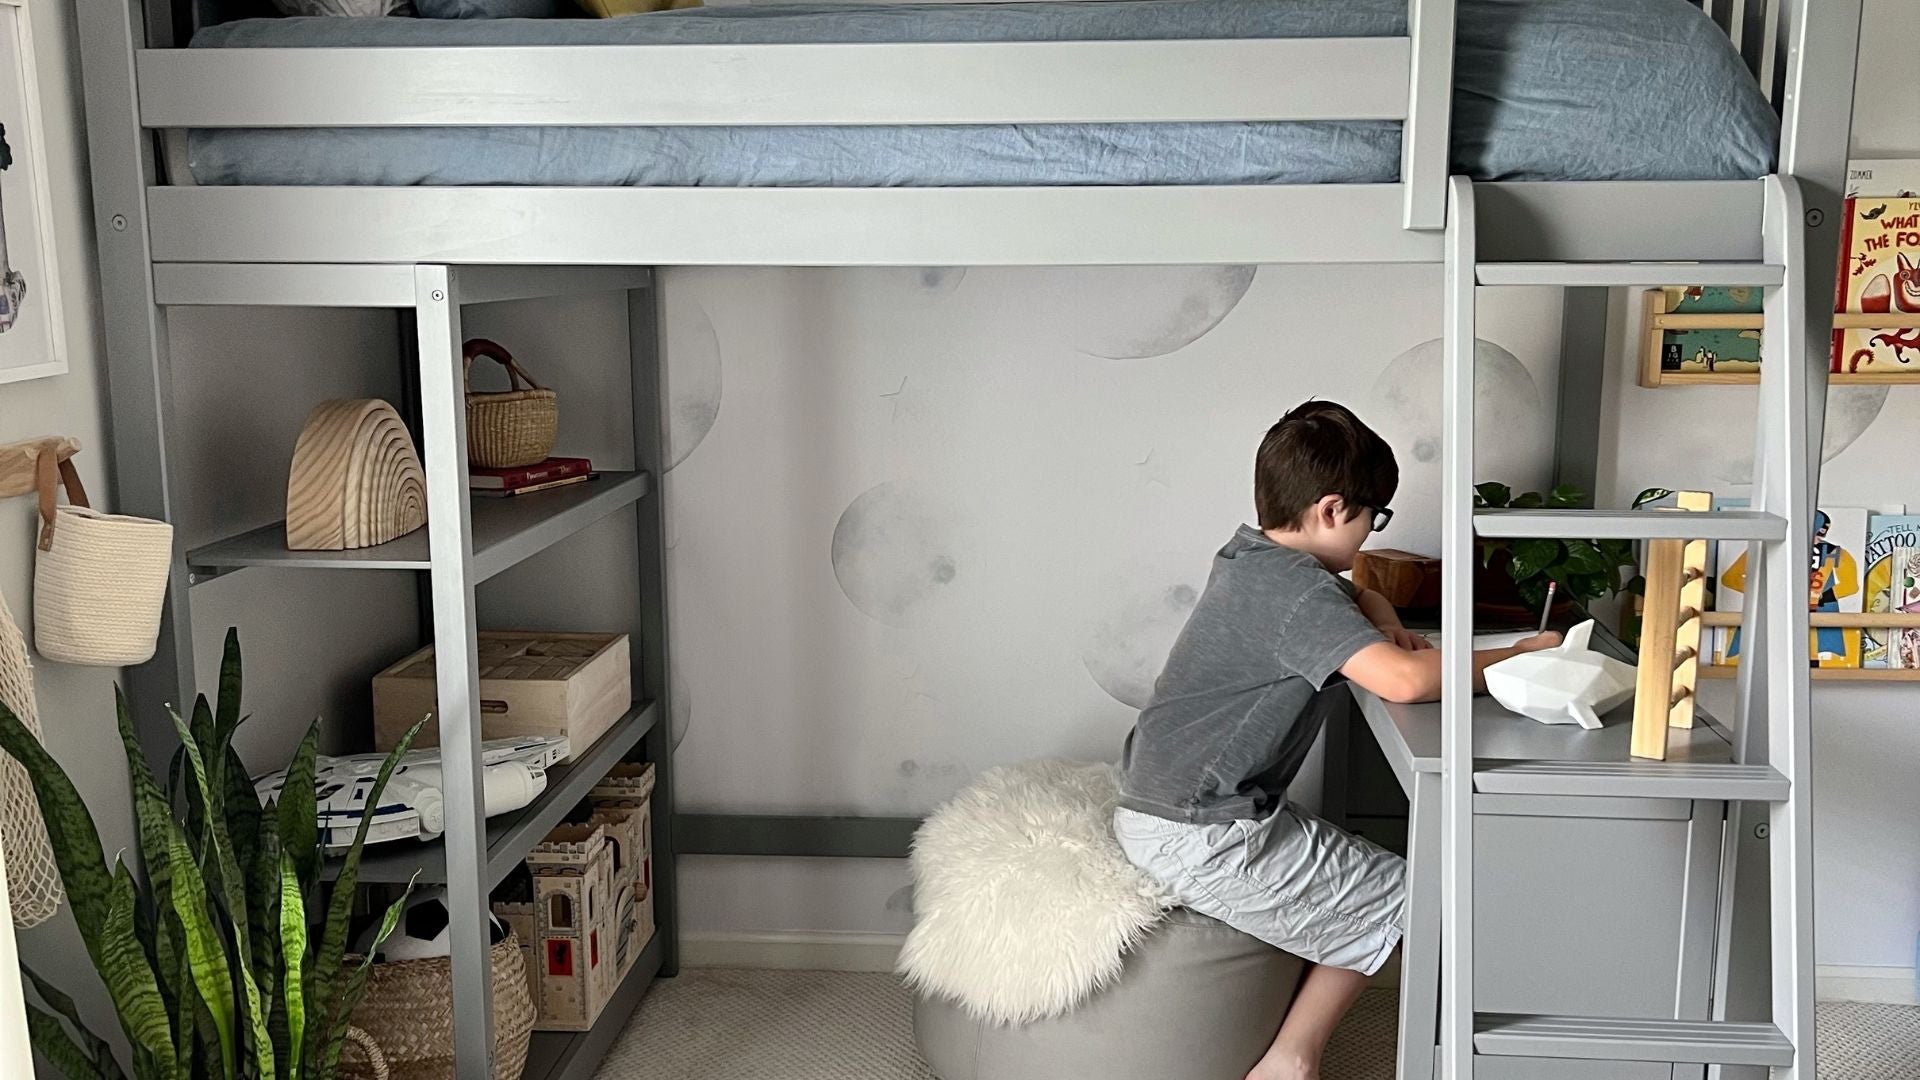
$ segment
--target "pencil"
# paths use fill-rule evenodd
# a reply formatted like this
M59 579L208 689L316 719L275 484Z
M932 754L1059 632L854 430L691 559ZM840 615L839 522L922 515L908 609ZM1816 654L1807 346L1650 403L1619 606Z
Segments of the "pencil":
M1543 632L1547 629L1552 605L1557 587L1557 582L1550 581L1548 587L1537 632Z

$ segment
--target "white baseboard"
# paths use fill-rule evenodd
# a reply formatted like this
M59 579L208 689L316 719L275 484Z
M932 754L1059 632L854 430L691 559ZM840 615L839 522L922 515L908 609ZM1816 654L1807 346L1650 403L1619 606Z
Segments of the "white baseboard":
M891 972L906 935L866 932L771 931L690 931L682 934L682 963L688 967L881 972Z
M1816 968L1816 991L1818 999L1824 1001L1845 1001L1913 1005L1920 1004L1920 996L1916 995L1916 970L1911 967L1894 967L1821 965Z

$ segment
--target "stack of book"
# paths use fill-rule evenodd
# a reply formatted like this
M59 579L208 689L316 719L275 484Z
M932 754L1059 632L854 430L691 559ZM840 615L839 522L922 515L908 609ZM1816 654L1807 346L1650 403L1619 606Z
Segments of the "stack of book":
M469 484L473 494L491 497L509 497L587 482L598 476L592 470L589 458L551 457L535 465L497 469L474 467L469 468Z

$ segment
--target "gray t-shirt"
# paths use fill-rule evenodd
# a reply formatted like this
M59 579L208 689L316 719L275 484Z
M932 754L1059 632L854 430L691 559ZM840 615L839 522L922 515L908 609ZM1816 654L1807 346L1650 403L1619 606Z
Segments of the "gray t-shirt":
M1190 824L1266 818L1280 806L1321 726L1320 693L1356 651L1387 638L1359 611L1352 584L1331 572L1310 555L1272 542L1254 527L1242 525L1215 557L1210 579L1173 648L1150 701L1126 741L1121 805L1140 812Z

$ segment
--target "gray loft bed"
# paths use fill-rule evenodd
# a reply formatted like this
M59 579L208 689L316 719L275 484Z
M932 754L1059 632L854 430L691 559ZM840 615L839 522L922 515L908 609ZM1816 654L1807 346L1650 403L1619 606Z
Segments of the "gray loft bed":
M1565 283L1575 262L1567 294L1561 477L1592 484L1607 286L1642 280L1627 261L1705 261L1675 278L1711 279L1715 262L1760 263L1768 168L1791 179L1806 202L1808 340L1821 333L1835 248L1859 21L1859 0L1707 0L1705 11L1778 114L1778 144L1755 146L1751 112L1682 102L1642 116L1592 114L1614 141L1682 134L1579 169L1568 148L1534 145L1531 166L1491 152L1502 129L1471 93L1474 64L1506 61L1471 0L1374 0L1352 4L1164 0L1120 26L1127 3L996 7L999 20L1085 19L1078 32L980 29L982 12L925 9L932 36L716 30L705 15L643 16L624 25L303 25L292 20L222 23L219 0L106 0L78 5L121 503L128 512L174 517L172 369L165 312L177 304L387 307L411 315L432 530L405 552L332 560L298 556L248 536L178 554L157 657L127 676L136 714L149 721L193 687L191 583L245 566L392 565L431 580L431 624L439 649L449 828L443 847L382 875L422 869L450 886L460 1075L486 1075L488 980L479 976L485 892L589 782L582 768L521 815L484 823L475 798L474 588L481 580L617 511L637 514L636 707L590 758L599 763L643 749L659 770L656 836L660 934L593 1032L537 1039L527 1077L587 1077L651 979L678 966L673 858L686 853L900 857L912 819L675 814L667 716L664 545L651 475L661 470L653 265L872 265L1443 262L1451 162L1478 173L1473 210L1483 284ZM627 289L635 413L631 476L543 515L468 504L458 393L462 303ZM662 145L801 157L822 144L865 169L893 154L889 170L754 172L755 155L695 154L661 174L605 155L657 159ZM486 150L517 132L568 137L569 170ZM1050 160L970 171L969 158L1012 137L1050 148ZM1124 170L1102 174L1080 151L1118 139L1132 151ZM156 724L142 734L161 762L173 733ZM1175 10L1210 13L1201 31L1159 17ZM1541 0L1595 18L1619 6ZM1265 149L1235 162L1219 135ZM1687 130L1721 133L1688 146ZM1704 149L1709 165L1676 164Z

